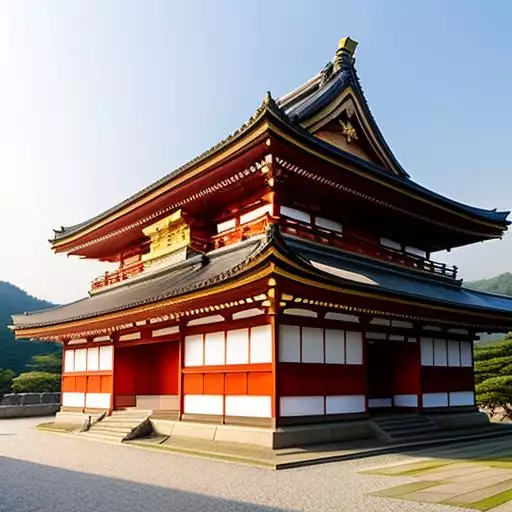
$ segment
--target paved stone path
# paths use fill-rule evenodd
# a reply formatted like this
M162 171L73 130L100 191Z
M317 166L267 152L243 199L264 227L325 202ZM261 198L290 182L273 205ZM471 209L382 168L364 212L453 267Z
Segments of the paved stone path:
M0 512L130 512L149 511L153 512L210 511L315 511L358 512L367 511L390 512L461 512L467 509L429 503L407 502L386 497L371 497L369 493L416 481L412 476L390 476L375 474L363 474L359 472L372 467L417 461L418 455L389 455L357 461L335 463L277 472L271 470L88 440L35 430L35 425L47 419L0 420ZM492 512L506 512L512 509L499 507Z

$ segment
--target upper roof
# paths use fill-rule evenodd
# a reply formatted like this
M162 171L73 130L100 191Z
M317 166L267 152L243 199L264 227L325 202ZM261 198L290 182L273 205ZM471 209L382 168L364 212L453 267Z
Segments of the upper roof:
M498 224L501 229L505 229L509 212L477 208L449 199L414 182L395 157L377 125L368 105L355 68L354 53L357 43L349 38L340 39L335 57L319 73L302 85L274 101L268 92L262 104L250 119L226 138L198 156L120 203L92 218L78 224L54 230L53 244L65 244L68 237L78 236L87 229L93 229L97 223L106 222L124 210L141 201L148 200L161 189L242 138L262 119L269 117L282 123L290 132L316 146L321 152L337 156L382 179L405 190L409 190L456 210L467 213L476 219ZM355 133L352 124L357 126L361 148L332 142L340 139L339 133L331 133L335 124L344 135Z

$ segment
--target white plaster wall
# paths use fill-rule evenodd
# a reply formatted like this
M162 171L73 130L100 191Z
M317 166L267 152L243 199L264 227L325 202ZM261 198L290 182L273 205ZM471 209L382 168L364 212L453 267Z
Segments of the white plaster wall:
M353 331L346 331L346 364L362 364L362 333Z
M364 412L366 409L366 401L364 395L342 395L338 396L326 396L326 414L343 414Z
M400 395L394 395L394 402L395 406L402 407L417 407L418 405L418 396L415 394L402 394Z
M422 395L423 408L437 407L444 407L448 406L448 393L426 393Z
M111 396L110 393L87 393L85 396L85 407L92 408L109 409L111 400L110 399Z
M302 327L302 363L324 363L324 358L323 331L324 329L311 327Z
M297 416L320 415L324 414L324 396L305 396L303 397L280 397L280 415L284 417L289 416Z
M264 325L262 326L252 327L250 334L250 364L261 363L272 363L272 334L271 325Z
M249 364L249 329L247 328L243 329L232 330L227 332L226 351L226 364Z
M99 370L112 370L113 360L112 362L113 356L113 345L108 345L106 346L101 346L99 349Z
M329 329L325 329L325 362L329 364L343 364L345 361L345 332L341 330Z
M222 415L223 411L223 395L184 395L184 412L190 414L199 414Z
M225 396L225 414L228 416L252 417L269 418L272 416L271 403L271 396Z
M185 350L184 365L188 367L191 366L203 366L203 335L194 335L192 336L187 336L185 339Z
M471 406L475 404L474 393L471 391L463 391L461 392L450 392L449 397L449 406Z
M279 362L300 362L300 327L287 325L279 325Z
M84 407L85 403L85 393L69 392L62 392L62 405L66 407Z

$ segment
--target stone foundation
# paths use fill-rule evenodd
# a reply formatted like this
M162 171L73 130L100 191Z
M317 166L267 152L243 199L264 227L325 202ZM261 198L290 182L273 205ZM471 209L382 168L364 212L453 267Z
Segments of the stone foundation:
M371 422L367 420L351 422L327 423L320 425L309 425L269 428L189 422L185 421L173 421L152 419L151 423L156 433L173 437L183 437L214 441L250 444L274 449L291 447L301 445L347 441L370 438L375 436Z

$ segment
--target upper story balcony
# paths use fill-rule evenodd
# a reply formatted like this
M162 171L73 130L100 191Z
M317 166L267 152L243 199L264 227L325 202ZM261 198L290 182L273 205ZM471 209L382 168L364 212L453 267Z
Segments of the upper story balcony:
M107 286L119 283L141 273L144 269L144 265L142 261L137 261L137 262L127 265L122 268L108 272L108 271L93 280L91 284L91 293Z
M306 222L282 216L281 223L283 233L307 239L319 243L335 247L355 253L419 271L453 280L457 279L457 267L434 261L422 255L407 250L399 244L393 243L383 245L385 239L380 239L371 240L360 237L342 230L341 225L333 223L329 226L323 227L315 223Z

